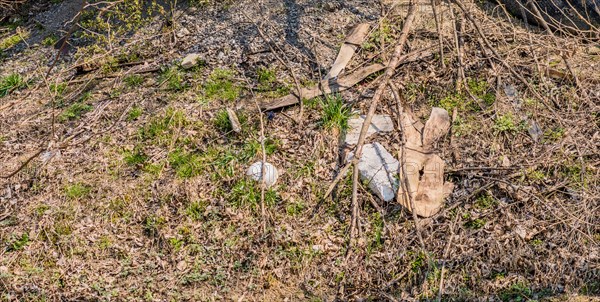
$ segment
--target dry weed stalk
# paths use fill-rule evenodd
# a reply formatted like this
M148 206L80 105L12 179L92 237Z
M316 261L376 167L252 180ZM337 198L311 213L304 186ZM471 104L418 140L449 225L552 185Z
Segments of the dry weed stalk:
M380 83L371 100L368 112L363 122L357 144L355 150L353 164L352 206L351 235L351 242L353 241L357 233L359 214L359 206L357 198L358 190L358 177L359 179L358 162L362 155L362 150L366 137L367 132L380 100L390 80L395 73L396 68L400 63L400 59L411 28L417 12L416 6L412 0L409 6L408 13L404 21L401 33L394 50L392 58L386 68Z
M298 118L293 120L302 125L303 121L304 106L302 102L303 98L301 86L295 71L289 64L285 62L279 54L278 56L278 51L283 54L284 56L285 53L277 44L273 43L271 39L266 36L260 26L251 18L244 12L242 11L247 20L253 24L261 37L268 46L271 51L278 61L289 71L292 76L295 85L297 97L299 101L300 106L300 110ZM277 52L274 48L273 45L277 48Z
M0 8L8 9L12 9L16 7L16 6L25 2L27 0L0 0Z

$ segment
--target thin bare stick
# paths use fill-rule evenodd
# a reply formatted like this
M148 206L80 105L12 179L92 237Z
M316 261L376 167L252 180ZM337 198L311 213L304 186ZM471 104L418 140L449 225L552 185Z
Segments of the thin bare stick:
M243 11L242 12L249 21L251 23L255 26L259 34L269 47L271 51L276 58L280 63L286 67L291 74L295 84L300 106L300 110L298 122L301 124L302 123L302 119L304 108L302 100L303 100L303 97L300 83L294 71L281 57L277 55L277 51L274 49L272 41L266 37L262 30L260 26ZM278 47L282 53L284 52Z
M265 140L264 131L264 123L262 113L259 104L255 101L259 115L260 123L260 140L262 156L261 173L261 208L262 222L263 232L267 233L266 232L267 228L266 221L265 194L266 184L264 174L265 176L266 156Z
M464 5L461 0L452 0L461 10L474 27L479 36L483 41L484 46L488 48L491 51L495 58L521 82L540 100L547 100L543 96L539 94L536 90L532 88L529 82L519 73L512 68L502 57L492 45L489 41L479 25ZM555 114L556 114L553 108L552 108L544 102L545 106Z
M5 179L7 179L15 175L25 167L29 162L41 154L41 153L47 148L41 147L31 156L24 161L17 169L7 175L4 175L0 176L0 178Z
M363 122L361 130L354 155L354 161L352 193L352 200L353 214L351 228L351 241L356 231L355 229L357 225L359 206L357 197L358 179L358 167L357 162L361 156L367 132L378 104L389 81L394 74L396 68L399 64L401 55L408 37L408 34L412 26L417 11L416 6L412 0L408 9L408 13L404 21L402 30L391 60L386 69L381 82L374 94L367 114Z
M436 27L436 28L438 35L438 40L440 56L440 60L442 68L445 68L444 55L443 42L443 38L440 21L438 17L437 6L439 2L439 0L431 0L432 11L434 16Z
M453 23L453 29L455 45L458 63L458 78L455 85L458 91L462 84L465 77L463 63L462 50L461 46L462 44L458 33L462 28L462 23L463 25L462 19L457 27L458 20L454 11L452 5L450 5L450 12L452 16L453 20L452 25Z
M455 235L454 234L454 228L460 216L460 211L459 209L456 215L455 220L450 226L450 237L446 246L443 256L442 267L440 275L440 283L438 289L437 301L441 301L443 291L444 281L445 269L446 259L448 256L449 251L453 240Z
M265 203L265 193L266 189L265 172L265 168L267 160L267 156L265 144L265 130L263 116L263 112L261 109L259 104L254 95L254 92L251 88L250 90L253 95L254 102L258 112L260 124L260 135L259 139L261 146L262 157L261 168L261 199L260 203L261 207L262 225L263 233L267 233L267 215ZM250 81L244 76L246 82L250 87Z

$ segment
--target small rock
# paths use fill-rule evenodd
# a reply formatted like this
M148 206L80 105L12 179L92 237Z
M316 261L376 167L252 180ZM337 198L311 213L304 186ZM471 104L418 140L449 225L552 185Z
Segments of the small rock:
M526 239L527 235L527 231L525 230L523 226L519 225L518 225L514 228L514 232L522 239Z
M505 94L511 101L515 99L517 96L517 92L516 88L512 85L510 84L506 84L505 86L504 84L504 89L503 89Z
M391 117L387 115L374 115L372 119L371 124L368 129L367 133L367 137L380 132L389 132L394 130L394 125L393 121ZM360 117L350 119L348 122L349 129L346 135L345 142L348 145L357 143L359 138L362 125L365 119L364 115L358 116Z
M185 36L190 35L190 31L185 27L180 27L182 28L178 31L177 36L179 38L181 38Z
M543 134L543 132L539 126L535 121L529 120L528 121L528 132L532 139L536 142L538 142L540 138Z
M398 182L397 177L400 165L398 161L379 143L370 144L364 145L362 155L358 164L358 168L362 180L367 182L370 189L380 198L385 201L390 201L394 199L398 188ZM349 154L349 161L353 156L353 154Z
M237 116L237 115L234 110L228 107L226 109L230 123L232 127L232 130L237 133L240 133L242 129L241 130L241 125Z
M200 55L196 53L190 53L192 54L188 54L182 61L181 66L185 69L189 69L193 67L197 64L202 61L202 59Z
M179 271L183 271L187 268L187 264L185 260L183 260L177 263L176 267Z
M502 167L510 167L511 165L511 163L508 157L507 156L503 156L502 159L501 163Z

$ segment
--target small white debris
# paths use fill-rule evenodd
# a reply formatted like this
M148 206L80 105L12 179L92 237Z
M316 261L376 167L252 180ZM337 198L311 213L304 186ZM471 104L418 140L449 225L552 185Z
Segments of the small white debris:
M523 226L519 225L518 225L514 228L514 232L522 239L526 239L527 237L527 232Z
M511 163L508 157L509 156L502 156L501 166L506 168L511 166Z
M270 163L266 162L264 171L265 175L265 184L268 188L274 185L278 178L278 172L276 168ZM261 182L262 180L261 174L262 170L262 160L251 165L248 170L246 174L256 181Z
M200 55L196 53L190 53L192 54L188 54L182 61L181 64L182 68L187 69L189 69L195 66L198 62L202 61L202 59Z
M179 271L183 271L187 268L187 264L185 260L181 260L181 261L177 263L176 267Z
M371 124L367 131L367 137L376 133L383 132L389 132L394 130L394 124L392 118L388 115L374 115L372 119ZM350 119L348 122L349 129L346 135L345 143L349 145L357 144L362 126L366 116L362 115L358 117Z
M385 201L390 201L394 199L398 188L398 180L397 176L399 172L399 162L379 143L370 144L364 145L363 152L358 164L359 172L362 180L368 183L368 187L380 198ZM353 156L353 154L349 154L349 161Z

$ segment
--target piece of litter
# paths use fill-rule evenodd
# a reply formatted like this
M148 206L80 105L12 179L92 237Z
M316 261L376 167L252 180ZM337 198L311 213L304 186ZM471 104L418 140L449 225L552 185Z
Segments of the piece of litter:
M436 107L433 107L429 118L425 125L423 132L423 138L422 140L424 149L427 150L433 147L433 144L445 135L447 134L450 126L450 118L448 112L444 109Z
M431 151L437 141L444 137L450 126L449 116L446 110L434 107L429 119L424 126L420 125L410 112L404 112L402 116L402 123L407 147L404 151L403 166L403 172L400 178L401 184L400 195L397 200L410 211L422 217L429 217L437 213L443 205L444 198L452 192L454 185L450 182L444 182L444 174L445 162L436 154ZM411 199L414 204L414 210L411 204Z
M265 162L264 170L265 178L265 186L270 187L275 184L278 178L278 172L276 168L272 164ZM262 161L258 161L260 162L256 162L249 167L246 174L256 181L261 182L262 180L261 173L262 175Z
M367 137L380 132L389 132L394 130L394 125L393 121L391 117L387 115L374 115L372 119L371 124L367 131ZM363 124L365 120L365 115L358 116L360 117L353 118L348 121L348 130L345 139L345 143L349 145L356 144L359 138L361 129Z
M390 201L394 199L398 188L398 182L397 177L400 165L398 161L379 143L373 143L364 145L361 157L358 164L359 173L362 181L368 183L368 187L380 198L385 201ZM351 153L348 157L348 161L352 160L353 154Z

